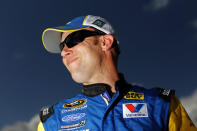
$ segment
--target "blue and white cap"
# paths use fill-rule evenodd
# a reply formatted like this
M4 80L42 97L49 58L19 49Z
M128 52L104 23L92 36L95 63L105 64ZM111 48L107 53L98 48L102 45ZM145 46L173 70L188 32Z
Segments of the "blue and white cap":
M67 23L66 25L52 28L48 28L43 31L42 37L42 41L44 46L46 50L52 53L60 53L59 45L61 41L61 32L71 32L84 29L88 27L93 27L107 34L110 34L114 36L114 37L117 41L119 44L117 36L116 37L115 32L113 28L109 22L103 18L102 18L98 16L88 15L86 16L81 16L74 19Z

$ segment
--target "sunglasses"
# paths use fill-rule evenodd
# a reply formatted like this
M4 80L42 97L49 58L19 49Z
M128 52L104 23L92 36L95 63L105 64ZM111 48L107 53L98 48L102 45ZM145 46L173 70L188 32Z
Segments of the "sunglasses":
M106 33L101 32L97 31L99 32L94 31L84 30L81 30L73 32L66 37L64 41L60 43L59 47L61 51L62 51L65 46L65 45L69 48L71 48L75 46L83 41L84 41L85 38L92 36L100 35L104 35Z

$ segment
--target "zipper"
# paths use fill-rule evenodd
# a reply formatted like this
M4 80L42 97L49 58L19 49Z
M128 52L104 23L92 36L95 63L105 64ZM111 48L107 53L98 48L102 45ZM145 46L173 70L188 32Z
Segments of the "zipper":
M111 100L111 98L108 92L106 91L100 95L102 97L106 104L108 106Z

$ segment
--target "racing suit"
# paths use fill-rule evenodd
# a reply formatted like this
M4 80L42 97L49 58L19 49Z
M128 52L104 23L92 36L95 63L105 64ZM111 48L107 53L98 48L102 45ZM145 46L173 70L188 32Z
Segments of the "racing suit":
M121 79L115 83L116 91L118 91L114 94L110 91L110 87L105 84L94 84L85 86L82 88L82 92L75 97L70 99L65 100L49 107L43 108L40 113L40 117L41 121L38 126L38 131L64 131L68 130L83 131L153 131L151 130L160 131L180 131L192 131L197 130L181 104L177 98L174 94L174 90L167 90L159 88L146 89L142 87L128 84L121 75Z

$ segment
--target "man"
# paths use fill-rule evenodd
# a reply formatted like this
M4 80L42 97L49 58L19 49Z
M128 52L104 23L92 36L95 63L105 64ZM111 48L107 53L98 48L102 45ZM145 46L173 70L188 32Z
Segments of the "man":
M118 74L117 67L118 56L120 52L119 49L119 42L114 30L110 24L102 17L89 15L75 18L64 26L46 29L43 33L43 43L47 51L54 53L61 53L63 63L67 68L71 75L74 81L83 85L82 92L75 97L62 101L57 104L41 109L40 116L41 121L38 127L38 131L62 131L66 130L85 131L128 131L163 130L177 131L178 130L196 130L192 122L180 102L174 95L174 90L167 90L158 88L148 89L135 85L128 84L125 80L122 74Z

